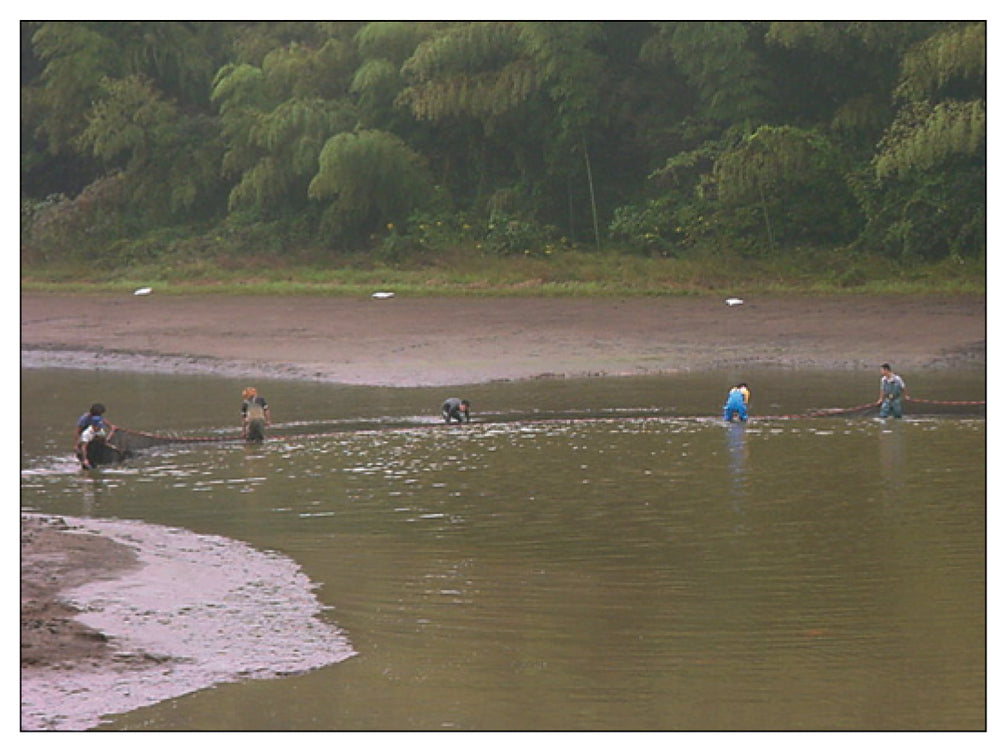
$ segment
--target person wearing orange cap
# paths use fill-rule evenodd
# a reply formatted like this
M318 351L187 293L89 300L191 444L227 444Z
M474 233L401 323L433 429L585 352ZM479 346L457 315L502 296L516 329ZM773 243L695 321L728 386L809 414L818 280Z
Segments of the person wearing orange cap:
M262 442L264 438L264 425L271 426L271 414L269 405L263 397L259 395L255 387L246 387L242 392L243 401L241 407L242 429L243 438L250 442Z

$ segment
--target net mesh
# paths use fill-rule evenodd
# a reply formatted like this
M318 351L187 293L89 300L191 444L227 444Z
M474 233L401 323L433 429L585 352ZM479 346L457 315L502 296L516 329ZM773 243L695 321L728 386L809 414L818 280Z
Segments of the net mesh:
M231 441L232 437L208 436L199 437L155 434L146 433L119 427L110 436L107 441L112 446L123 452L133 452L162 445L185 443L199 443Z

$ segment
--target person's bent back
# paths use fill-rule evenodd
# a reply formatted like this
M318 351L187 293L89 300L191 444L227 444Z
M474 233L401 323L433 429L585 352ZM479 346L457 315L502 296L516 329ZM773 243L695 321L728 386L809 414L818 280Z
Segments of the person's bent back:
M459 423L463 422L468 423L471 417L470 404L468 400L452 397L445 400L441 407L442 417L446 423L451 423L452 419Z

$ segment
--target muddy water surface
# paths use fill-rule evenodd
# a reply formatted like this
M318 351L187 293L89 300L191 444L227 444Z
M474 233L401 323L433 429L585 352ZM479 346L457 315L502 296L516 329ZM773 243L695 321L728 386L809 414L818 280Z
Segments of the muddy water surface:
M21 509L88 517L133 519L230 538L287 556L317 585L326 620L348 640L356 656L299 676L222 684L110 718L104 728L173 730L326 729L982 729L985 725L985 421L977 414L915 414L901 422L883 423L866 415L826 418L761 419L744 426L725 426L716 418L730 379L750 379L758 416L800 415L811 409L855 406L873 400L878 374L765 372L629 379L486 384L454 393L472 399L476 423L460 428L438 426L436 407L452 391L349 388L288 383L258 383L280 425L264 445L180 445L153 451L119 467L82 476L67 456L75 416L92 400L104 400L111 421L138 429L193 435L226 434L237 423L240 383L223 379L29 370L22 377ZM914 396L941 400L983 399L982 373L929 373L907 379Z

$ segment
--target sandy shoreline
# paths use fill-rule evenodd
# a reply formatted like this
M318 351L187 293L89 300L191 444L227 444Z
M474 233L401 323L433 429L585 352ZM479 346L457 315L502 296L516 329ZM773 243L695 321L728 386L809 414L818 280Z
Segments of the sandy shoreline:
M268 678L301 673L347 659L355 653L338 629L321 618L322 608L309 581L293 561L278 554L258 551L239 541L139 522L81 518L58 518L22 514L22 545L32 553L22 555L22 631L21 730L82 730L96 726L104 715L120 713L227 681ZM61 622L58 653L46 645L43 630ZM44 555L50 563L44 575L39 565L23 562ZM51 578L57 570L64 582L54 587ZM47 613L42 607L55 603L61 611Z
M240 376L386 386L443 386L554 376L622 376L754 365L839 369L873 368L887 359L904 371L932 367L985 365L986 307L985 297L766 297L730 307L721 298L559 299L446 299L281 297L150 297L72 297L38 294L21 296L21 367L64 367Z
M984 297L911 297L761 298L730 307L721 298L605 299L386 299L214 297L167 297L154 294L146 297L27 294L21 297L21 369L56 367L276 378L362 385L409 386L453 385L554 376L620 376L745 366L873 370L886 359L903 372L948 367L984 369L986 361L986 301ZM75 688L99 690L108 678L142 677L136 697L155 696L161 684L147 672L163 665L155 652L124 659L109 638L115 619L89 627L79 616L87 601L67 599L67 591L85 584L120 581L137 572L142 554L108 529L94 528L92 534L71 533L61 520L21 516L22 721L30 728L80 729L95 724L94 708L114 712L135 706L127 700L85 708L61 703L58 685L73 673ZM58 716L59 710L84 714Z

